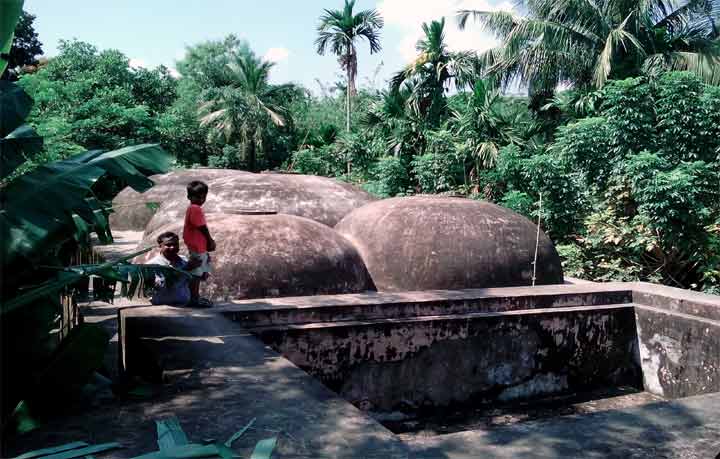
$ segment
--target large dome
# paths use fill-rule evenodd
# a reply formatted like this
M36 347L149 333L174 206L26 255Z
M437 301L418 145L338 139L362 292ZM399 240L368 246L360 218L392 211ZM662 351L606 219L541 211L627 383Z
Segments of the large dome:
M269 211L305 217L332 227L351 211L375 200L370 194L352 185L329 178L307 175L267 173L257 174L247 173L243 175L221 177L208 182L209 190L207 201L203 206L206 214L215 213L235 214L244 211ZM165 225L183 219L188 202L184 194L173 196L166 200L145 228L145 233L148 234Z
M159 174L149 177L156 184L144 193L139 193L129 187L122 190L112 201L114 212L110 214L110 225L113 230L128 230L143 231L156 211L148 207L147 203L162 203L169 199L181 198L186 200L186 187L189 182L197 180L208 182L220 177L234 177L251 174L244 171L224 169L200 169L179 170L164 174Z
M213 271L209 280L202 288L202 295L218 300L283 296L364 292L373 288L369 275L360 256L352 244L329 227L311 220L291 215L241 215L207 214L208 226L217 244L217 250L211 254ZM160 228L143 240L142 247L156 246L156 237L164 231L172 231L181 236L183 224L182 220ZM154 250L134 261L142 264L156 254ZM183 246L180 253L187 253Z
M531 285L537 233L537 226L524 217L508 209L486 202L460 198L436 197L410 197L388 199L369 204L350 213L336 226L336 230L350 240L358 249L376 286L379 291L400 291L499 287ZM564 281L559 257L550 239L541 232L539 240L536 284L558 284Z

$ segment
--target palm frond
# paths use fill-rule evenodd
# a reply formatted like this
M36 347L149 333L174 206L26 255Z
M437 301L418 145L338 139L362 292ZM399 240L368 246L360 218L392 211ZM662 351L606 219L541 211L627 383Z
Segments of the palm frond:
M694 73L706 83L714 85L720 85L720 53L681 52L677 51L664 54L655 54L648 57L643 64L643 69L647 74L656 75L664 71L688 71Z
M604 48L597 59L594 72L594 83L597 88L602 87L607 80L612 70L613 58L619 52L621 48L625 51L630 51L632 46L633 50L643 56L645 52L643 47L639 40L631 33L627 32L625 29L634 13L630 13L619 26L611 31L606 39Z
M493 33L498 37L503 38L509 34L518 23L518 19L511 13L504 11L491 11L469 10L458 10L457 17L458 26L461 30L465 29L467 21L471 17L478 22L487 30Z

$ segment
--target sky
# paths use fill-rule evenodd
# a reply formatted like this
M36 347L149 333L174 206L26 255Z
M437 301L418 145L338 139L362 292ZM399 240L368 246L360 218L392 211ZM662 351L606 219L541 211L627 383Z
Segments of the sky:
M91 43L100 49L117 48L130 59L131 65L151 68L162 64L174 70L176 61L182 59L186 47L208 40L218 40L232 33L247 41L256 53L276 63L270 79L276 83L292 82L299 83L316 92L320 91L317 79L327 85L341 80L342 75L336 59L333 55L318 56L314 44L318 20L324 9L342 9L343 0L267 0L263 1L237 0L218 0L195 2L187 0L113 0L96 1L83 0L25 0L25 10L37 16L34 24L46 56L56 55L60 39L77 39ZM511 10L513 5L507 0L357 0L355 10L376 8L386 21L381 33L382 52L371 55L366 42L359 43L358 70L360 86L382 88L389 77L399 70L415 56L415 43L422 36L421 23L446 16L446 38L451 50L484 50L496 45L496 40L473 22L462 32L456 26L455 13L458 9Z

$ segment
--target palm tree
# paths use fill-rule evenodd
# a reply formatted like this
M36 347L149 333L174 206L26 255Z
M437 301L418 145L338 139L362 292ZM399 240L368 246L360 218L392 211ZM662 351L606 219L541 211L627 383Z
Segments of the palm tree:
M666 70L688 70L700 75L706 83L720 84L720 44L717 24L718 0L690 0L682 5L666 0L631 0L618 2L606 0L526 0L522 3L528 14L522 18L508 12L464 10L457 12L460 29L465 27L468 18L473 17L501 40L501 45L480 55L480 64L486 75L498 77L504 85L516 80L529 86L532 91L551 93L560 82L568 82L581 89L602 87L609 78L623 78L643 73L652 74Z
M425 120L409 108L409 102L413 93L413 87L412 82L405 82L401 88L383 91L380 98L372 103L360 122L367 128L373 131L386 140L388 152L396 156L412 156L423 150L425 143Z
M458 139L462 139L464 145L467 149L473 161L474 170L470 173L475 176L481 168L492 168L495 164L501 147L509 144L522 145L537 132L538 126L529 118L526 106L505 102L497 89L493 89L491 84L482 80L477 80L471 92L467 94L467 102L461 110L452 111L451 126Z
M268 130L271 125L282 127L288 122L287 110L282 104L282 96L293 90L294 85L272 85L268 82L269 72L275 63L263 61L252 52L248 51L233 57L227 66L229 70L227 76L229 80L227 86L208 90L203 98L207 101L200 106L200 125L213 127L209 133L211 140L224 137L227 142L238 141L249 169L253 172L256 168L257 151L263 151Z
M462 53L450 52L447 48L444 31L445 20L433 21L429 24L423 23L422 28L425 36L417 42L416 46L419 56L404 69L396 74L391 81L391 88L396 91L404 84L409 83L412 89L412 93L408 101L412 109L416 114L425 118L431 126L437 126L447 111L447 106L445 93L452 85L461 86L472 80L474 59L471 53Z
M341 67L346 73L347 80L346 95L346 130L350 130L351 97L356 96L357 59L356 40L364 38L368 40L371 54L381 50L379 30L383 27L383 19L376 10L365 10L353 15L355 0L345 0L343 11L326 9L324 14L320 17L320 23L317 28L318 34L315 44L320 55L324 55L328 48L337 56Z

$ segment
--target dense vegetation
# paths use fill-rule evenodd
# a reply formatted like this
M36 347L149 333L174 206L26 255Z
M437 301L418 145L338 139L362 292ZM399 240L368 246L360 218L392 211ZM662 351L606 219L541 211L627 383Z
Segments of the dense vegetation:
M63 41L58 55L22 73L18 83L36 100L28 122L46 139L42 151L20 167L21 172L86 149L112 149L156 141L174 156L177 167L206 166L254 170L279 169L330 176L357 184L382 197L428 193L449 193L490 200L537 219L560 247L567 274L595 280L651 280L720 294L720 72L719 9L717 0L693 0L680 6L654 1L599 2L527 0L524 18L496 12L458 11L458 21L465 27L483 26L496 33L502 45L482 54L450 51L445 40L446 30L456 24L440 19L424 25L416 59L397 72L383 91L357 85L356 41L366 39L372 52L380 52L382 19L375 11L353 11L354 2L346 2L343 9L320 11L316 49L337 55L347 80L323 87L319 94L293 84L275 85L267 80L273 64L261 60L248 43L231 36L190 46L177 65L178 79L163 67L151 70L130 68L128 57L115 50L99 50L87 42ZM519 83L529 88L529 97L505 96L502 88ZM572 89L557 92L560 83Z

